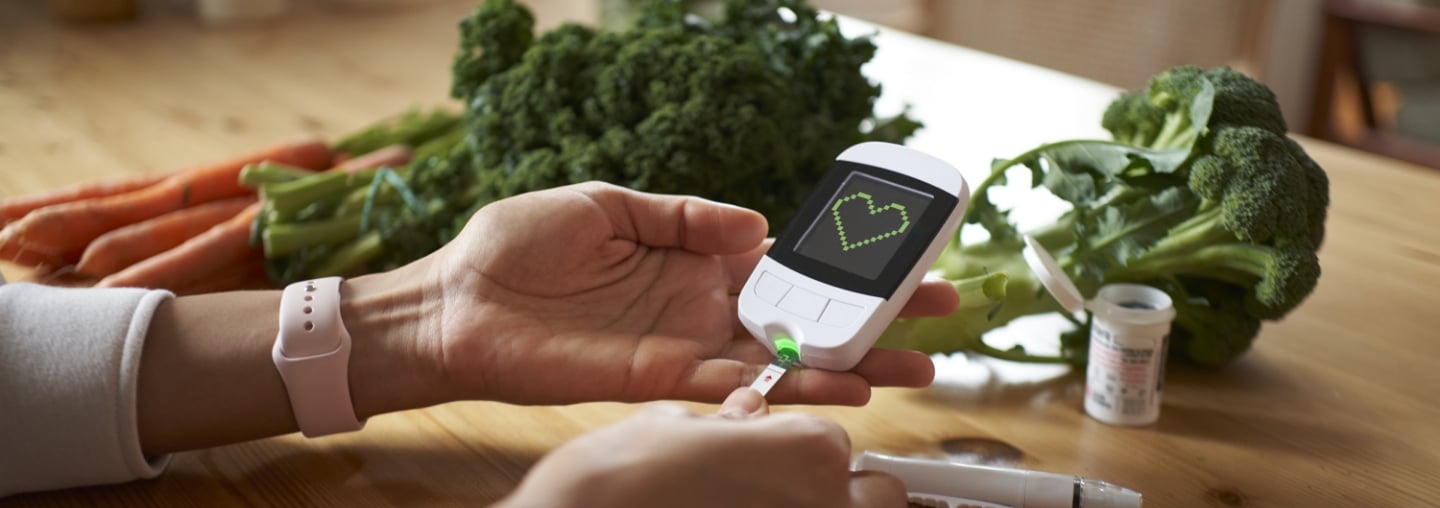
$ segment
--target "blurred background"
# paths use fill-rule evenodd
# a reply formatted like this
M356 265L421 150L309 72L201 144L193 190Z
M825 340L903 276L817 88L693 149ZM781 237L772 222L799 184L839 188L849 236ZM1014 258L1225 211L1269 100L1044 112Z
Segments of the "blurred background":
M1440 169L1440 0L1072 0L1061 2L1038 0L810 0L820 8L1121 87L1134 88L1163 69L1182 64L1206 66L1231 65L1263 81L1276 91L1293 131ZM425 2L418 0L47 0L53 19L81 23L125 19L186 10L210 23L263 18L306 3L394 8ZM582 19L632 4L636 0L567 0L535 2L549 9L571 9Z
M1232 66L1266 83L1276 92L1293 131L1440 169L1440 0L1074 0L1059 2L1044 0L910 0L879 2L860 0L814 0L823 8L1121 87L1137 88L1150 76L1173 65Z

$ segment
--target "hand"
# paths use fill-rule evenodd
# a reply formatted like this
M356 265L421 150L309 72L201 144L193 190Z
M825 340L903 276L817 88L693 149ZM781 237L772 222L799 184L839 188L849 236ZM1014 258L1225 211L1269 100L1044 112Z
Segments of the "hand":
M739 327L734 297L764 251L765 220L754 212L689 197L648 195L594 182L528 194L493 203L476 214L459 237L433 255L395 270L349 279L342 285L341 313L353 343L349 367L351 398L359 418L462 399L488 399L527 404L672 399L717 402L736 387L748 385L770 359L768 351ZM146 335L136 397L142 448L151 455L239 442L297 430L287 395L271 357L280 291L215 293L177 298L158 307ZM851 373L806 369L787 376L770 394L774 401L864 405L872 385L922 386L931 382L934 367L925 355L909 351L873 350ZM954 288L943 282L920 286L902 315L949 314L958 303Z
M602 183L587 183L512 197L482 208L452 243L406 270L430 282L433 316L421 329L422 348L432 354L448 382L459 390L453 398L479 398L528 404L675 399L717 402L737 387L748 385L771 358L766 348L745 334L738 322L735 296L765 250L765 219L755 212L691 197L645 194ZM860 405L868 401L870 386L925 386L933 379L933 365L925 355L910 351L874 350L850 373L805 369L786 377L771 394L773 401ZM955 309L957 296L948 283L922 284L902 315L944 315Z
M717 415L701 417L673 403L646 406L630 418L575 439L551 452L532 469L517 490L500 506L563 506L618 507L679 506L695 507L774 506L792 507L907 506L904 487L896 478L877 472L850 472L850 442L844 430L830 420L797 412L769 416L764 400L756 391L742 387L728 397Z

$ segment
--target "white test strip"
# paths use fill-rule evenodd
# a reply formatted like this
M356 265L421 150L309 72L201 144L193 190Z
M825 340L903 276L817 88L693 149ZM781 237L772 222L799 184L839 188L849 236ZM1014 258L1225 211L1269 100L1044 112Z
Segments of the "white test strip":
M768 365L749 387L756 390L764 397L788 370L788 365L784 364L782 359L777 359L776 361Z

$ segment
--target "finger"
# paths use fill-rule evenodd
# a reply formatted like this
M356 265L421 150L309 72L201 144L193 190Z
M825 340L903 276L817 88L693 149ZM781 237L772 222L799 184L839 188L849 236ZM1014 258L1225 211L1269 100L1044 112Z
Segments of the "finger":
M934 365L927 355L912 351L877 349L869 352L852 371L841 372L809 368L791 369L766 396L768 402L778 404L816 404L862 406L869 402L872 387L906 387L915 388L928 386L934 379ZM742 364L741 382L746 386L764 371L764 363Z
M579 190L589 195L605 208L616 230L616 234L644 245L658 247L676 247L703 254L735 254L750 251L760 244L768 230L765 218L757 212L692 196L663 195L643 193L617 186L597 183L580 186Z
M864 405L870 399L870 386L862 376L848 372L837 372L809 369L800 369L789 372L766 397L768 403L794 403L855 406ZM764 369L765 363L749 363L726 359L713 359L699 363L675 388L675 397L700 402L719 402L738 387L748 387Z
M719 358L731 359L746 363L760 366L760 368L774 360L774 354L759 341L745 333L730 341L720 353L715 356Z
M841 372L804 368L791 370L765 398L772 403L826 404L860 406L868 402L871 387L924 387L932 383L935 373L933 361L925 354L909 350L871 349L851 371ZM713 359L701 363L680 388L683 397L692 400L714 402L738 387L748 386L764 369L773 356L761 343L745 335L732 341Z
M927 279L920 284L900 312L899 317L932 317L945 316L954 312L960 303L958 293L952 284L942 279Z
M756 390L746 387L742 387L733 391L722 404L718 412L719 416L732 419L744 419L756 416L763 416L769 413L768 406L763 396Z
M861 376L852 372L841 372L816 369L791 369L766 396L768 402L775 404L804 404L862 406L868 403L871 397L871 384Z
M761 258L770 249L774 242L774 238L767 238L754 248L748 251L723 257L722 264L728 283L730 293L738 293L743 287Z
M908 503L908 497L904 484L897 478L885 473L874 471L859 471L852 473L849 485L851 506L857 507L876 508L905 507Z
M868 381L872 386L927 387L933 380L936 370L932 359L926 354L910 350L875 348L869 351L851 371ZM727 344L717 356L721 358L736 360L754 368L757 375L773 358L773 354L762 344L747 335L741 335ZM801 360L802 366L804 362L803 356Z
M820 449L832 452L829 456L837 460L834 464L848 469L848 462L851 455L852 445L849 434L836 421L820 416L802 412L784 412L762 419L754 420L754 426L766 429L769 437L786 446L792 446L804 443L819 445ZM814 466L822 468L830 467L831 463L822 459ZM811 453L818 451L811 447ZM821 459L820 455L811 457Z
M863 378L872 386L890 386L915 388L929 386L933 381L935 374L935 366L933 360L926 354L910 350L884 349L870 349L852 371Z

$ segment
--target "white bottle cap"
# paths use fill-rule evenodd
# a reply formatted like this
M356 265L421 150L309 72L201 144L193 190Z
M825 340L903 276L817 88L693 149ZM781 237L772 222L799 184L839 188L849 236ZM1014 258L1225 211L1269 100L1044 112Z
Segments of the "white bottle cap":
M1026 246L1023 252L1023 256L1029 266L1047 290L1062 307L1073 314L1081 312L1085 307L1085 301L1079 290L1058 264L1051 254L1032 237L1027 234L1024 238Z

